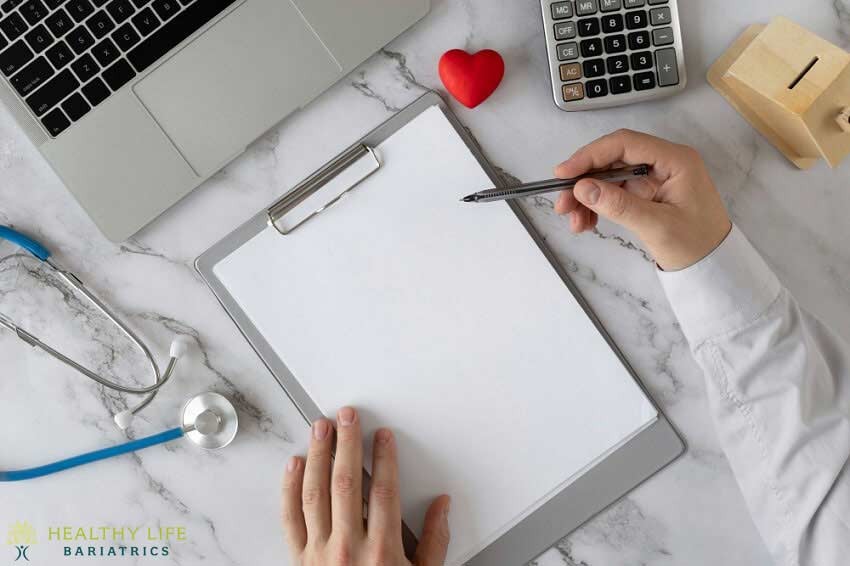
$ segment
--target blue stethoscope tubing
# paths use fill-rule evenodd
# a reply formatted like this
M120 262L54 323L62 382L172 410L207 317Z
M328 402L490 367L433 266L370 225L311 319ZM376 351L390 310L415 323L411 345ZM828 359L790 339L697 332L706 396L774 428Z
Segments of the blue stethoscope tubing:
M0 471L0 482L11 482L28 480L45 476L94 462L129 453L172 441L184 436L184 431L182 427L177 427L161 433L103 449L90 452L34 468L12 471Z
M47 261L51 254L49 250L38 242L8 227L0 225L0 238L8 241L28 251L34 256L42 261Z
M228 445L235 435L238 422L234 407L225 398L211 391L195 397L184 406L184 424L157 434L32 468L12 471L0 471L0 482L12 482L38 478L90 463L125 454L172 441L186 436L204 448L220 448ZM172 344L169 363L162 374L145 344L98 299L85 286L75 275L60 268L50 258L51 252L40 243L9 227L0 225L0 240L7 240L27 251L54 270L65 282L88 299L96 307L119 327L147 357L154 375L154 383L148 387L136 388L121 385L97 374L54 349L0 314L0 327L6 327L31 346L40 348L55 358L102 385L125 393L146 395L145 399L134 408L125 410L114 417L121 430L127 428L133 415L146 406L173 374L177 360L188 350L187 337L177 336ZM226 416L228 425L222 432L217 428L221 422L221 417L216 415L212 430L203 431L196 428L197 422L191 423L185 422L189 408L194 410L195 417L202 411L215 413L212 409L216 408Z

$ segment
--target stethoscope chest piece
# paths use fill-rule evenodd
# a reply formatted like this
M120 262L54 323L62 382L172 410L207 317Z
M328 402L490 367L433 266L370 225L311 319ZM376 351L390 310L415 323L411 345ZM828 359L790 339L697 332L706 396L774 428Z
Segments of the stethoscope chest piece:
M210 391L196 396L187 402L183 407L181 421L185 436L191 441L201 447L209 450L224 448L232 442L236 435L238 428L238 418L235 408L224 396Z

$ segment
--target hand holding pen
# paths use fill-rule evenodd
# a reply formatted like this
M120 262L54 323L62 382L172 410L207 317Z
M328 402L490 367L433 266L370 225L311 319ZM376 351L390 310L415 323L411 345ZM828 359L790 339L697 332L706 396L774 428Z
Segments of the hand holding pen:
M649 164L651 168L648 176L624 182L622 186L609 182L590 179L580 180L572 191L563 191L555 205L555 211L560 214L570 214L570 228L577 233L594 229L600 216L625 227L637 235L662 269L673 270L685 268L705 257L722 242L731 229L729 217L705 165L697 152L687 146L676 144L645 134L627 130L622 130L601 138L582 148L555 169L556 177L570 178L582 175L589 171L611 166L617 167L624 163Z

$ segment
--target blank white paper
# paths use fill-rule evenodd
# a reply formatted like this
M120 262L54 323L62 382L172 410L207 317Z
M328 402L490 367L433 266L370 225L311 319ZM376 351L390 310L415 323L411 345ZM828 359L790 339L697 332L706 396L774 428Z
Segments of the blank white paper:
M657 418L655 410L506 203L463 204L458 197L491 186L491 181L437 106L425 111L378 147L383 167L342 200L287 236L267 228L218 264L213 271L322 411L331 418L342 405L358 406L367 435L384 425L394 429L399 447L404 519L418 534L427 504L441 492L452 495L452 540L447 565L458 565L469 559L558 492L584 470Z

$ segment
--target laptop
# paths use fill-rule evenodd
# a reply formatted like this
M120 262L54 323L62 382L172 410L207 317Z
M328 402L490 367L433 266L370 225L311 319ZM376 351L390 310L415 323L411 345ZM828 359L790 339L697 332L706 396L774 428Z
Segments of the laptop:
M431 0L0 0L0 99L106 237L116 242L127 239L245 150L250 143L289 114L310 101L427 13Z

